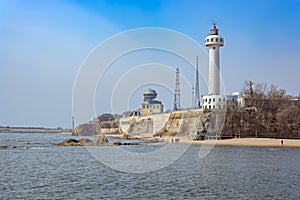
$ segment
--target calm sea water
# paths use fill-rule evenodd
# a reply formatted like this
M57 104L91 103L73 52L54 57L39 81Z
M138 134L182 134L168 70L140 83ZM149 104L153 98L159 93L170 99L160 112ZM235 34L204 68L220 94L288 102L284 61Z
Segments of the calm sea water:
M215 147L205 159L198 159L200 145L192 145L182 157L171 165L158 171L140 174L132 174L116 171L104 165L98 161L83 147L59 147L52 145L72 136L59 134L5 133L0 133L0 145L15 146L15 148L0 150L0 199L7 199L241 199L300 199L300 148L234 147ZM140 148L146 151L150 148L159 148L152 145L129 146L126 148Z

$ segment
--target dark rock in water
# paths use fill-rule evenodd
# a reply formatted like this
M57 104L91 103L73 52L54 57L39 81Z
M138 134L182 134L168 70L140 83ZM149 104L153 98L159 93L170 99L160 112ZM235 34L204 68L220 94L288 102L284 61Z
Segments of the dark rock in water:
M93 141L87 138L81 138L81 140L80 138L78 142L84 145L93 145Z
M65 142L70 143L79 143L79 141L75 139L71 138L67 139L66 138Z
M124 142L126 143L121 143L121 145L139 145L139 143L133 142Z
M67 139L64 141L55 145L59 146L101 146L118 145L138 145L138 143L130 142L121 142L109 143L109 141L106 135L100 135L97 139L97 140L98 141L94 142L90 139L86 138L82 138L78 140L71 138Z
M9 147L7 146L0 146L0 149L7 149Z
M55 145L59 146L83 146L83 144L79 142L80 141L72 138L68 138L70 139L67 139L64 141Z
M60 146L96 146L107 145L110 143L105 135L100 135L102 136L99 136L97 141L95 142L94 143L91 139L85 138L81 138L78 140L71 138L67 139L64 141L55 145Z
M97 135L101 134L101 128L100 124L96 123L84 123L86 124L81 124L75 128L73 129L71 134L77 136L86 136Z
M133 142L122 142L124 143L120 142L115 142L112 144L117 146L124 145L139 145L139 143Z

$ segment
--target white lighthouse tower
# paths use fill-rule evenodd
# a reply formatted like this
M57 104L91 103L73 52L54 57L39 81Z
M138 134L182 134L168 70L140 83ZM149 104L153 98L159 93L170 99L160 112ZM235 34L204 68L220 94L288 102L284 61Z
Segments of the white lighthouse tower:
M211 95L220 95L220 58L219 51L220 47L224 45L224 38L218 34L218 28L217 30L215 23L213 27L210 31L210 34L206 37L205 41L205 45L209 47L209 83L208 94Z
M224 46L224 39L223 37L219 35L218 31L220 31L216 28L216 24L214 22L213 27L210 31L209 35L205 38L205 45L210 48L209 49L209 65L208 90L208 94L207 96L203 96L202 103L202 107L205 109L223 109L226 100L223 95L220 94L220 47Z

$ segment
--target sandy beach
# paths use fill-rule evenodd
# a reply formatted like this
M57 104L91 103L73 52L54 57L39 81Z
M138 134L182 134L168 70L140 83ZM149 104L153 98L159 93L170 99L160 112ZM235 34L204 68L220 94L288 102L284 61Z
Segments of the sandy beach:
M146 138L136 138L134 139L142 140L146 140L150 142L159 142L172 143L193 144L211 144L223 146L251 146L256 147L254 146L260 147L295 147L300 148L300 138L299 140L295 139L283 139L283 146L282 146L281 141L281 139L271 138L236 138L220 140L189 140L187 136L179 137L165 137L157 138L159 137L153 138L150 137ZM105 136L107 136L122 139L127 139L122 135L109 135L109 134Z
M212 144L226 146L251 146L256 147L254 146L267 147L282 147L281 140L282 139L268 138L239 138L227 139L215 141L207 141L209 140L203 141L191 141L186 138L180 138L179 142L182 143L200 144L204 144L204 143L208 144ZM283 139L283 147L300 147L300 140L292 139Z

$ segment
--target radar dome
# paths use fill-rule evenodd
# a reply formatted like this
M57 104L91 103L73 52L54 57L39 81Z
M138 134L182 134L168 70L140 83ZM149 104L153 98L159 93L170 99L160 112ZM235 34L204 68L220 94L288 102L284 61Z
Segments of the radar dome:
M144 91L143 95L144 97L144 101L146 101L150 102L157 97L157 92L154 90L150 88L150 89Z

